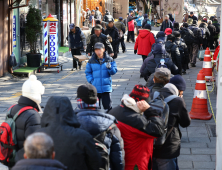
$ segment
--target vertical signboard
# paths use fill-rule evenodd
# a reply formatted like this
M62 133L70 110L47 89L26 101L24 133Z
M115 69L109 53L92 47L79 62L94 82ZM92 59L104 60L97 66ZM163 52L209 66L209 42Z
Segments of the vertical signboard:
M16 17L14 14L13 19L13 30L12 28L13 32L13 47L16 47Z

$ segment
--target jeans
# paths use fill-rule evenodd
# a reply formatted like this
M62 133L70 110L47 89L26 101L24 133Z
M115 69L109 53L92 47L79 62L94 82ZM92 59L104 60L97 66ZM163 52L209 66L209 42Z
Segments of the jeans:
M121 44L122 50L124 53L126 51L126 47L124 41L124 35L123 37L119 39L119 43ZM119 50L119 44L118 46L118 52Z
M153 166L152 170L179 170L178 164L177 162L177 158L169 159L165 159L153 158Z
M99 105L101 109L101 102L102 104L104 109L109 111L110 110L112 109L112 105L111 94L109 92L106 92L102 93L98 93L97 96L99 100Z
M71 49L72 56L75 55L81 55L80 49ZM77 62L78 62L79 67L81 67L82 63L82 62L77 61L74 59L74 56L73 59L73 68L76 68L77 70Z

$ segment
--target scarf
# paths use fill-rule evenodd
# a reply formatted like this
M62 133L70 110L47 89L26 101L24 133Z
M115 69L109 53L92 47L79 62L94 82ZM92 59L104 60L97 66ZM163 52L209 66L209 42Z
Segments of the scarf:
M80 109L94 108L98 108L99 106L99 101L97 97L97 102L94 104L89 104L85 103L82 99L78 98L77 99L77 107Z

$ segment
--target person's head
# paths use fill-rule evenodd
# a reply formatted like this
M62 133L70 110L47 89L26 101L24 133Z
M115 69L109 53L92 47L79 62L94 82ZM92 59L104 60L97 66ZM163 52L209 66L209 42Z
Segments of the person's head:
M190 27L189 26L188 23L183 23L183 27L186 28Z
M28 80L27 80L23 83L22 90L22 96L26 97L30 99L36 103L36 104L40 104L41 102L41 95L43 95L45 91L45 88L40 81L38 81L36 76L35 75L31 75Z
M193 25L196 25L197 27L197 21L195 20L193 20Z
M153 52L151 52L155 55L156 54L163 54L165 50L163 45L160 43L156 43L153 49Z
M134 11L133 10L129 12L131 13L129 14L134 15Z
M151 25L150 24L146 24L144 27L144 29L146 29L150 31L151 31Z
M186 83L184 79L181 75L176 75L170 79L170 83L175 85L177 88L179 92L179 95L183 95L183 91L187 90L186 89Z
M190 12L190 16L192 17L194 15L193 12Z
M214 22L218 22L218 19L216 18L213 19Z
M77 92L77 105L79 109L89 109L98 107L97 90L94 86L90 84L85 84L87 85L82 85L78 87Z
M142 11L139 11L139 15L142 16Z
M92 10L91 13L91 15L95 15L95 10Z
M179 29L179 23L177 22L175 22L173 28L175 29Z
M155 71L153 80L155 84L156 83L162 84L164 85L168 83L169 83L171 74L171 71L167 68L157 68Z
M129 14L129 13L126 14L128 18Z
M188 25L192 25L193 23L193 19L192 18L188 18L187 23Z
M121 17L119 17L119 21L122 21L124 19Z
M102 31L102 26L98 24L94 27L94 32L97 37L99 37Z
M30 135L29 135L25 141L24 146L24 158L27 159L53 159L55 158L54 145L52 138L48 135L44 133L40 132L36 132L38 133L34 133Z
M96 20L95 22L96 26L97 24L101 24L101 21L100 20Z
M140 85L135 85L135 86L132 91L129 95L131 97L137 102L139 101L146 100L148 99L150 91L146 86Z
M73 23L72 22L69 26L69 28L71 32L75 32L75 24Z
M168 21L169 19L169 15L165 15L165 21Z
M105 12L108 13L110 11L106 9Z
M169 41L174 42L175 38L175 36L171 34L167 36L167 41Z
M166 34L164 35L168 35L172 34L172 29L170 28L166 28L164 33Z
M104 52L105 52L105 48L103 43L97 42L94 46L94 50L96 54L99 59L103 58Z
M112 28L114 26L114 22L113 21L109 21L108 26L108 27Z
M144 19L148 18L148 15L146 14L144 14Z
M156 38L161 38L161 37L165 38L165 35L163 31L159 31L156 36Z
M180 32L178 31L174 31L173 34L175 37L176 38L180 38L181 36Z
M203 18L202 22L207 23L207 18L205 18L207 17Z
M208 22L208 25L211 25L212 23L212 21L210 19Z
M99 7L96 7L96 10L99 10Z

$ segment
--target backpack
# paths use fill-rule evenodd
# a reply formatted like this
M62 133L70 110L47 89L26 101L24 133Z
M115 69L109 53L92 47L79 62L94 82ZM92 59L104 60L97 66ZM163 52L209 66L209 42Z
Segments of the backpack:
M200 27L202 38L205 39L206 37L206 29L204 27Z
M152 25L151 24L151 22L148 18L147 23L148 24Z
M4 164L7 164L14 161L15 156L17 147L16 132L15 122L18 117L24 112L28 110L32 110L33 109L37 111L36 109L30 106L28 106L24 107L17 112L12 118L11 113L11 109L16 105L14 105L10 107L6 114L6 118L4 122L1 124L0 129L0 162Z
M172 127L168 133L168 131L167 126L168 128L169 111L169 108L168 103L174 99L178 97L179 96L173 95L171 95L166 98L163 98L157 90L155 93L154 91L153 100L148 104L153 108L159 110L161 113L161 117L164 121L165 123L165 127L164 131L165 131L164 135L161 137L156 138L154 141L154 146L160 146L164 144L167 138L172 131L173 129Z
M185 59L185 54L183 46L181 44L182 42L180 38L180 43L178 45L175 41L175 43L177 46L179 50L182 61L183 61L184 57Z
M107 148L105 144L104 145L104 140L106 136L106 134L109 134L112 139L112 135L111 130L115 127L116 127L115 123L113 123L108 129L102 132L93 138L93 139L95 142L95 146L97 150L100 154L101 158L101 164L99 170L109 170L109 164L110 166L109 157L109 153Z
M194 40L194 36L188 31L190 30L185 30L187 31L183 30L185 31L181 32L181 39L182 37L187 45L188 45L192 44Z
M168 66L164 63L167 63L168 62L170 58L164 58L160 59L160 60L159 64L154 58L154 60L156 64L156 68L168 68Z

